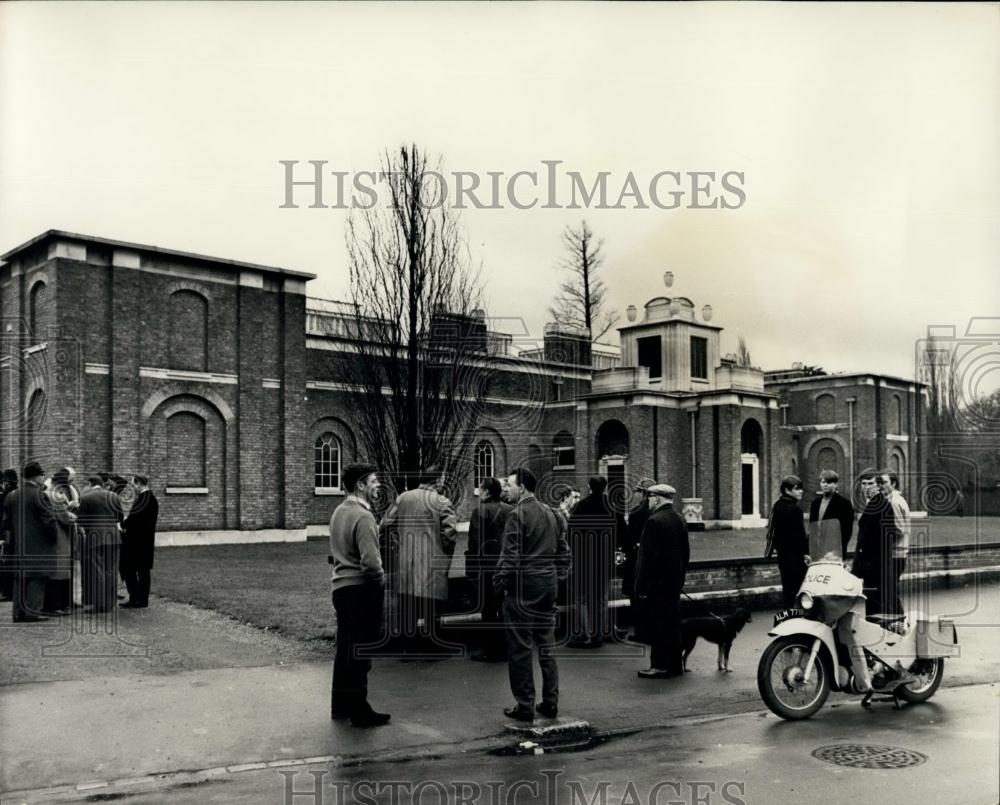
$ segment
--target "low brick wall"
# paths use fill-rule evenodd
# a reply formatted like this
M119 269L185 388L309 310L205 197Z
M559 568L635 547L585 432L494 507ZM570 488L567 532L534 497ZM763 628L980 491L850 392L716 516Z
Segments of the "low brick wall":
M703 606L718 603L722 610L740 606L755 610L780 608L782 604L780 575L775 559L753 558L695 561L689 565L682 601L682 611L686 614L703 614ZM903 579L905 604L920 609L920 603L915 600L920 594L931 589L963 584L974 578L983 579L1000 577L1000 543L981 544L964 544L935 548L911 549ZM469 613L475 609L473 588L467 579L451 576L451 610L457 614L449 619L457 621L469 619ZM615 578L612 585L611 604L627 620L628 600L620 598L621 581Z
M780 575L775 561L761 558L740 559L691 562L685 584L685 593L696 601L725 600L733 606L744 606L751 609L767 609L781 606L781 588ZM983 578L1000 576L1000 543L984 544L963 544L932 548L920 548L911 550L902 579L905 597L910 598L909 592L961 584L974 577Z

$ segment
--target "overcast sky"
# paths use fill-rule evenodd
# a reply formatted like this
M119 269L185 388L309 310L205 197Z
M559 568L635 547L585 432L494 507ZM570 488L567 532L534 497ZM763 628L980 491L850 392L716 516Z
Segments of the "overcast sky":
M5 250L51 227L313 272L310 294L344 298L346 291L345 210L307 208L310 193L297 190L298 209L284 209L283 160L326 160L328 171L375 170L381 149L412 141L442 156L446 171L545 171L542 160L561 160L560 172L577 171L589 183L606 170L612 205L631 171L650 209L569 209L532 209L467 209L462 216L474 257L484 264L491 315L524 318L530 333L539 334L556 285L561 229L584 218L606 242L605 276L612 305L620 309L666 293L660 275L669 268L677 276L673 291L712 305L728 352L744 334L755 363L770 369L801 361L834 370L868 370L913 377L914 344L930 325L956 325L961 336L970 316L999 316L1000 196L1000 7L996 3L820 6L792 4L578 5L110 4L4 3L0 5L0 247ZM648 199L648 181L662 171L742 172L745 202L736 209L685 209L658 209Z

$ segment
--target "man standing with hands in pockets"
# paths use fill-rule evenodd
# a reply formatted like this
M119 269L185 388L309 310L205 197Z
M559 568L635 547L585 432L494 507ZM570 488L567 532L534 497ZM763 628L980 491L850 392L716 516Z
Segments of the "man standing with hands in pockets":
M345 466L342 481L348 493L343 503L335 510L330 523L330 560L332 564L332 599L337 619L337 635L331 694L331 715L332 719L349 718L354 727L374 727L386 724L391 715L374 711L368 702L367 678L372 661L361 654L365 649L372 650L380 637L383 606L384 575L379 548L378 528L370 506L379 486L375 466L360 463Z
M494 587L503 598L503 609L507 630L508 665L510 686L516 702L515 707L503 710L507 717L521 721L533 721L535 693L532 648L537 646L542 677L542 700L536 711L546 718L555 718L558 712L558 670L553 651L558 578L567 574L569 563L569 549L559 519L553 510L535 497L536 478L527 468L521 467L509 475L505 492L506 500L514 506L506 521L501 552L494 577Z

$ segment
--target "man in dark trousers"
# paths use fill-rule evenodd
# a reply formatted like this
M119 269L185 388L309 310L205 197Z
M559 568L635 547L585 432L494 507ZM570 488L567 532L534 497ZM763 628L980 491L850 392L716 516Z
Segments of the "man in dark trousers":
M625 533L625 522L622 516L614 512L606 494L608 480L600 475L589 479L590 494L579 502L573 510L568 522L568 539L571 556L570 593L569 602L573 605L574 615L572 619L570 648L595 648L601 646L605 638L610 635L610 620L608 614L608 592L614 565L614 553Z
M54 572L71 561L67 552L64 556L57 538L58 518L65 518L65 523L71 523L76 517L60 507L52 506L43 492L44 471L38 463L33 461L25 465L22 473L24 484L8 494L5 502L6 520L13 537L15 549L16 575L14 586L12 618L14 622L35 622L48 620L44 611L45 591L49 578Z
M630 600L630 612L633 625L636 630L636 639L641 640L641 630L638 625L639 606L634 595L635 574L639 548L643 528L651 513L647 491L655 483L650 479L642 477L635 487L634 506L629 514L626 529L626 533L622 547L624 558L622 573L622 594Z
M6 496L18 487L18 477L15 469L5 469L0 480L0 600L12 600L15 574L14 569L14 549L11 531L7 522L5 507Z
M337 619L337 639L331 691L331 715L332 719L349 718L354 727L368 728L384 725L391 719L389 714L376 712L368 702L368 676L371 666L370 654L380 639L383 608L384 576L379 546L378 527L370 506L380 486L374 465L355 463L344 468L342 480L348 496L334 512L330 522L330 548L332 599Z
M803 496L803 484L797 476L789 475L780 481L780 496L773 506L769 520L764 558L769 558L776 550L783 593L783 603L786 608L794 607L796 596L805 577L807 567L808 539L799 503Z
M493 579L501 549L504 526L512 507L501 500L501 483L495 478L484 478L480 486L479 503L471 512L466 557L466 576L476 584L482 616L483 649L472 657L473 660L488 662L505 661L506 655L502 608L502 598L494 588Z
M567 574L569 563L569 549L556 513L535 497L536 478L527 468L521 467L508 476L505 497L514 506L506 521L501 552L494 578L495 589L503 598L503 608L506 625L509 683L517 705L504 711L505 715L518 721L533 721L535 690L533 668L532 645L537 647L542 677L542 700L536 711L546 718L555 718L558 711L558 669L553 653L558 578Z
M129 600L121 606L129 608L147 608L154 557L155 532L158 516L159 504L148 485L148 480L145 476L132 475L131 483L135 496L128 515L123 522L123 537L125 576L125 581L129 594Z
M902 603L899 597L898 586L899 579L894 567L893 552L902 537L891 501L885 497L878 483L878 472L866 469L859 477L862 492L866 499L866 505L858 521L858 533L857 544L851 573L863 579L866 597L866 612L868 616L882 615L897 618L903 615Z
M121 543L120 526L124 518L122 504L118 495L104 488L100 477L94 476L88 478L88 485L81 495L78 513L78 522L85 535L81 562L83 597L83 604L92 606L95 612L111 611L116 604L119 547Z
M647 491L651 512L642 532L638 557L634 594L639 600L643 625L641 630L650 642L650 668L637 671L640 678L650 679L683 676L681 642L680 599L690 558L690 549L687 527L683 517L674 509L675 488L667 484L653 484Z
M820 488L821 494L811 502L809 516L810 528L820 529L823 522L829 520L836 521L839 525L841 541L840 560L846 557L854 526L854 510L851 502L838 493L839 476L834 470L823 470L820 475ZM813 556L812 559L820 559L820 556Z

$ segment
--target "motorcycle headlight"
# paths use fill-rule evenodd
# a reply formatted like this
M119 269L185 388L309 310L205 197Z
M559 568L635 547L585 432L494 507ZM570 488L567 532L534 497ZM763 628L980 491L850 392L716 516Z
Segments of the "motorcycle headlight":
M802 592L799 597L799 605L801 609L807 611L812 609L814 605L814 600L812 595L808 592Z

